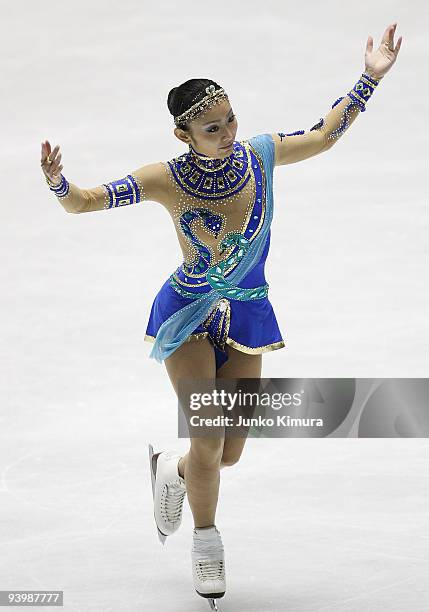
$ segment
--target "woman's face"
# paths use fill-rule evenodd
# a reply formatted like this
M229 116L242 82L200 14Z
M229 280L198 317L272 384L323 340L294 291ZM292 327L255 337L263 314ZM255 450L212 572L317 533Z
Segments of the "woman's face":
M187 144L191 144L198 153L214 158L221 158L229 156L233 153L233 148L232 144L235 140L238 124L230 104L228 100L224 100L197 118L190 122L190 131L186 132L176 127L174 132L178 138ZM231 145L226 148L226 145Z

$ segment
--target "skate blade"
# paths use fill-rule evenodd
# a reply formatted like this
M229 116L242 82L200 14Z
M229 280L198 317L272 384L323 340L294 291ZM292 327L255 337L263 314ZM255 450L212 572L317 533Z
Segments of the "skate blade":
M211 610L213 610L218 611L217 602L216 604L216 599L211 597L205 597L207 601L209 604ZM198 591L196 592L201 595Z
M151 479L152 493L153 497L153 501L155 501L155 490L156 472L156 468L154 456L154 451L153 446L149 443L149 460ZM165 541L168 537L160 531L156 523L155 514L154 515L154 519L158 534L159 541L165 546Z

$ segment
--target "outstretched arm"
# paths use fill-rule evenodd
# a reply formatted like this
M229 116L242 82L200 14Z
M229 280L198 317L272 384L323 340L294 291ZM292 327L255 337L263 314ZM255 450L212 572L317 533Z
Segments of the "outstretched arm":
M65 210L70 213L81 213L107 209L141 202L145 200L157 201L165 205L167 196L167 175L162 162L146 165L130 173L123 178L89 189L83 189L68 181L62 174L61 156L58 145L51 151L50 142L42 143L41 165L49 188L54 193Z
M328 114L312 127L307 133L303 130L286 134L279 132L272 135L275 145L275 165L283 165L297 162L306 159L329 149L356 119L359 113L365 111L367 102L383 77L395 62L402 42L402 35L398 40L395 48L393 48L396 23L385 30L380 47L373 53L373 37L368 37L365 55L365 71L351 90L347 93L346 97L341 97L336 100Z

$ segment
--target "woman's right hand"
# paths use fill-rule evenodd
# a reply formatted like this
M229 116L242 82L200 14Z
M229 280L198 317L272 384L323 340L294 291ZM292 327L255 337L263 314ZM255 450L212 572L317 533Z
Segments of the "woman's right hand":
M61 159L61 154L58 155L59 151L59 145L55 146L52 152L50 142L46 141L42 143L41 156L41 164L42 170L46 178L54 185L59 185L61 181L61 171L64 167L60 165Z

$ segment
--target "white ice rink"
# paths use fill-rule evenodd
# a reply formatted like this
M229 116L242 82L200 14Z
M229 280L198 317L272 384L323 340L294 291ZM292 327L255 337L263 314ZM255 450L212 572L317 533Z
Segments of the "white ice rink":
M184 3L123 1L18 2L2 4L1 69L2 141L1 253L0 590L63 590L66 612L193 612L210 610L193 589L190 553L193 523L187 499L181 529L161 548L153 521L147 445L186 452L189 442L177 438L177 400L164 366L149 358L152 344L142 342L153 298L167 277L182 261L169 213L155 202L79 215L67 214L47 187L40 168L40 143L46 139L61 146L65 177L83 188L120 178L144 164L168 160L186 150L175 137L166 101L169 90L191 77L211 78L226 88L239 123L237 141L262 133L307 130L327 114L335 100L349 91L363 72L367 36L372 35L377 46L386 27L396 20L403 41L398 60L347 133L326 154L275 169L271 247L265 269L272 302L287 347L263 356L263 377L427 377L429 344L428 239L428 5L424 2L255 2ZM239 464L222 470L217 520L225 548L228 592L218 603L220 612L426 612L429 608L429 439L249 439Z

